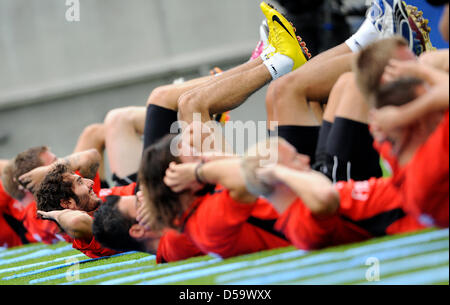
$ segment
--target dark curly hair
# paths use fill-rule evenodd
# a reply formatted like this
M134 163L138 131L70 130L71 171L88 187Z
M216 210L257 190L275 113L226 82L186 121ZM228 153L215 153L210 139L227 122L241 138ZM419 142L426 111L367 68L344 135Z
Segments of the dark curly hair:
M79 199L72 189L72 181L67 179L67 175L71 173L71 172L67 166L63 164L57 164L46 176L40 185L35 195L37 203L38 210L46 211L59 210L65 209L60 204L62 200L69 200L70 198L74 199L77 205L79 204Z
M145 245L132 238L129 234L129 230L134 224L138 224L136 220L125 217L118 209L118 204L120 196L111 195L106 198L106 202L101 205L94 214L93 230L93 234L96 240L105 247L118 251L136 251L145 252Z

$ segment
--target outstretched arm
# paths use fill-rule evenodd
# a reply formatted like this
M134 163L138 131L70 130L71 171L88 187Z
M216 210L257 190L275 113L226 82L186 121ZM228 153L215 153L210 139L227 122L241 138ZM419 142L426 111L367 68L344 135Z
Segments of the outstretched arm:
M93 235L92 231L92 227L93 219L86 212L77 210L63 209L65 210L58 210L46 212L42 211L37 211L38 215L43 219L55 221L64 232L71 237L77 239L91 239Z

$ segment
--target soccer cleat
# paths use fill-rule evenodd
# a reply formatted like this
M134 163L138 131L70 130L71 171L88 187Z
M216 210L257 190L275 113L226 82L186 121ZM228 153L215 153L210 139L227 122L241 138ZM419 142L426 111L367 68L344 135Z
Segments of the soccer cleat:
M250 57L250 60L253 60L259 57L263 51L264 49L264 45L262 41L260 39L257 44Z
M300 45L294 29L290 22L272 6L264 2L261 2L260 6L263 13L267 19L267 23L269 30L269 35L268 40L270 45L274 47L277 53L289 57L293 62L292 70L296 69L308 61L308 55L304 54L305 47Z
M400 35L407 40L409 47L416 55L420 55L421 51L421 40L416 36L421 35L414 28L416 27L412 25L410 16L408 13L406 3L400 0L372 0L371 8L368 9L366 17L371 21L379 33L381 38L390 37L394 35Z
M263 20L261 23L259 30L260 32L260 39L263 43L266 47L269 42L268 40L269 34L269 28L267 22L267 20Z
M266 19L265 21L264 19L261 24L259 29L260 31L260 39L257 44L257 45L251 55L250 60L253 60L259 57L262 53L265 48L267 48L268 44L269 44L268 40L269 30Z
M417 56L426 51L434 50L435 49L432 45L429 35L431 29L428 25L428 20L423 17L423 13L417 9L418 8L414 6L408 5L406 7L409 18L409 24L413 32L414 38L414 47L413 51Z

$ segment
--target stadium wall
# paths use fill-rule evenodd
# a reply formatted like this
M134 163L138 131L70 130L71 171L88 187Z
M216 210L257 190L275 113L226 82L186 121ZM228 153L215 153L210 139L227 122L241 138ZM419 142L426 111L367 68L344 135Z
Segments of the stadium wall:
M114 108L132 105L144 105L151 90L160 85L170 83L177 77L191 78L207 74L210 68L216 65L227 68L247 60L259 37L259 25L263 17L259 7L260 0L193 0L189 1L169 0L80 0L79 21L68 22L65 15L71 5L62 0L1 0L0 8L0 158L11 158L18 152L32 146L45 144L50 146L57 155L66 155L72 152L78 136L86 125L101 122L108 111ZM245 106L232 112L233 120L265 120L264 88L251 97Z

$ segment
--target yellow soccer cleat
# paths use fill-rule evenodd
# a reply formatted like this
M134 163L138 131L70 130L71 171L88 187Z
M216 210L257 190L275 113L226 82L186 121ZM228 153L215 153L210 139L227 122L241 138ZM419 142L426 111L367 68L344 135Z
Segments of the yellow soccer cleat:
M269 39L268 37L269 44L275 48L277 53L287 56L292 59L294 63L292 70L294 70L306 63L310 56L304 54L305 47L300 46L294 29L290 22L272 6L264 2L260 4L261 9L267 20L267 24L269 28Z

